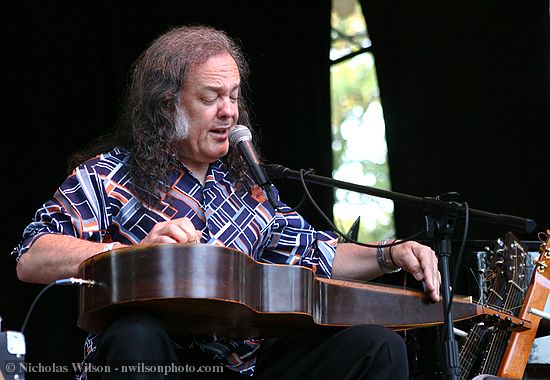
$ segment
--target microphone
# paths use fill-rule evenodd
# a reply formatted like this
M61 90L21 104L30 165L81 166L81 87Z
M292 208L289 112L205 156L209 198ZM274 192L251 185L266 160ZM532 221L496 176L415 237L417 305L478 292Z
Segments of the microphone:
M229 141L232 146L237 148L244 159L247 163L254 181L262 188L266 196L273 208L277 209L278 205L277 198L273 192L270 180L262 168L252 141L252 135L249 129L243 125L237 125L229 130Z

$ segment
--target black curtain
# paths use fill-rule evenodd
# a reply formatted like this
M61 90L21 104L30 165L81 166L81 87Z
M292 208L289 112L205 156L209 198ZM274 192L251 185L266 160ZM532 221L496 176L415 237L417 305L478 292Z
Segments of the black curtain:
M259 147L267 160L295 168L314 168L319 175L331 176L331 151L329 79L330 5L328 0L279 1L189 2L171 0L158 3L97 1L93 2L22 2L5 5L2 83L7 84L2 105L6 135L2 142L7 162L3 167L6 188L3 253L0 257L1 284L0 311L4 329L18 330L32 301L42 286L19 283L15 276L15 263L8 255L39 205L51 196L66 174L68 156L95 137L113 129L132 62L151 40L171 26L194 22L218 26L241 40L252 65L253 122L261 135ZM533 218L538 224L537 231L550 227L549 208L547 204L548 175L549 77L548 1L472 1L428 4L402 1L362 0L374 51L386 122L392 186L394 190L418 196L432 195L457 190L472 208ZM28 359L35 362L71 362L81 360L83 332L76 327L76 288L56 288L48 292L39 302L27 329ZM423 228L422 212L397 204L396 215L398 232L401 237ZM472 222L471 238L495 239L508 228ZM283 197L291 206L299 200L302 192L297 182L277 181ZM322 209L331 216L332 191L312 184L312 190ZM301 213L318 228L327 228L307 202Z
M549 16L548 1L501 1L421 2L372 0L360 0L372 41L386 123L389 160L393 190L417 196L433 196L448 192L458 192L471 208L534 219L538 226L531 235L512 230L520 239L537 240L536 233L550 228L550 210L548 198L550 160L547 147L550 123ZM400 236L407 236L422 228L424 212L398 203L395 210L397 230ZM471 220L469 239L496 239L512 229ZM461 235L462 227L460 220L454 233L458 239Z

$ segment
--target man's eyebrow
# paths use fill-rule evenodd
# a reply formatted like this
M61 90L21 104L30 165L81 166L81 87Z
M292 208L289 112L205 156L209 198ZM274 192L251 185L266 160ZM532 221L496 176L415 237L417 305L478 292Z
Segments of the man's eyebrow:
M224 86L210 85L206 85L201 88L204 90L210 91L217 92L224 89ZM230 90L231 92L236 90L239 89L240 89L240 84L237 84Z

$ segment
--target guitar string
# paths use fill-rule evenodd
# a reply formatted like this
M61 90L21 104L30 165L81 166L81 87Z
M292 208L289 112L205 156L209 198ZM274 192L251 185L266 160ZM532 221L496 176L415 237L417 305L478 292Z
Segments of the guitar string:
M525 293L525 284L527 280L525 260L526 255L521 245L514 242L510 245L515 251L511 256L515 264L511 266L515 278L501 285L500 276L495 276L495 286L491 288L488 298L488 306L496 296L501 301L505 300L501 308L509 314L516 316L518 315L518 309L523 301ZM486 371L490 371L482 373L494 374L498 369L497 365L500 363L505 347L504 343L508 340L509 335L507 330L499 330L492 335L490 339L482 367ZM473 365L472 356L474 353L472 348L479 348L481 341L479 331L481 325L476 325L472 330L472 337L469 336L461 350L459 357L462 369L461 378L468 375ZM503 289L500 292L494 291L494 287L502 288L502 285L507 289L506 300L499 294ZM491 273L483 279L491 279ZM518 264L518 259L522 258L522 264ZM518 254L518 249L522 252ZM516 276L517 272L521 273Z
M476 359L481 351L481 344L487 332L485 327L482 322L475 325L472 329L468 335L468 339L465 345L466 349L460 351L459 360L461 360L461 379L467 380L472 369Z
M525 274L526 268L525 261L526 255L522 247L513 241L509 246L515 251L507 256L513 260L513 265L510 265L510 269L513 273L510 280L507 283L508 290L506 300L503 306L505 311L509 314L517 316L517 308L522 304L524 297L523 287L517 284L519 282L523 283L526 277ZM506 347L506 344L511 334L508 329L500 329L494 336L491 341L487 355L488 360L484 364L484 368L482 373L491 374L496 374ZM521 253L517 252L521 250Z
M462 350L463 356L466 355L474 360L466 360L461 363L461 373L464 377L466 379L472 370L472 368L476 359L483 350L482 344L486 341L484 338L488 332L484 327L482 336L480 332L482 330L481 325L476 325L477 328L475 333L471 339L467 339L466 343ZM484 272L484 282L490 283L489 290L493 290L493 292L489 292L487 299L487 306L496 305L495 298L502 299L502 298L498 293L494 291L494 288L500 288L502 276L497 275L494 269ZM502 271L498 272L502 275Z
M485 359L480 373L487 374L495 374L495 361L500 360L497 356L498 347L502 345L505 333L501 330L499 330L493 334L487 347L485 354ZM517 255L509 252L505 248L504 253L504 263L513 274L512 277L515 277L517 265ZM502 306L504 311L508 310L511 303L515 298L514 289L510 287L510 283L513 279L505 283L506 291L506 298ZM512 259L514 265L508 265L509 259Z
M467 378L472 369L475 360L482 350L481 346L484 340L482 334L482 325L480 324L474 326L475 330L472 336L468 336L465 344L461 350L462 356L469 358L461 362L461 373L464 378ZM491 283L488 290L492 290L500 281L500 276L496 275L494 268L493 270L489 270L484 273L484 282ZM487 304L490 305L494 303L493 300L498 293L489 292L487 299ZM483 331L484 335L487 331ZM459 361L460 359L460 353L459 355Z

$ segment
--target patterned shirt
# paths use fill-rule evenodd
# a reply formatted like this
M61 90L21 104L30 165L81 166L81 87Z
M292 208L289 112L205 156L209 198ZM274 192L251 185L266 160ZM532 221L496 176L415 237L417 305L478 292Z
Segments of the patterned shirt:
M116 148L111 151L93 158L76 168L55 193L36 213L34 220L24 229L23 239L13 252L17 259L27 251L36 239L44 234L62 234L97 242L119 242L125 244L138 244L144 239L156 223L188 216L196 230L202 232L201 243L221 245L244 252L259 262L305 266L313 269L320 276L330 276L337 240L333 233L316 231L296 212L284 212L291 209L280 201L279 211L275 211L257 187L249 191L232 178L223 162L219 160L210 165L204 186L183 166L171 174L168 182L169 190L165 192L158 207L150 207L141 203L135 196L135 187L130 176L130 156L128 150ZM240 342L221 340L224 350L211 350L228 368L247 374L253 374L255 355L261 341L255 338ZM85 342L85 359L90 361L95 350L96 335L91 334ZM219 342L197 342L198 346L207 351Z

